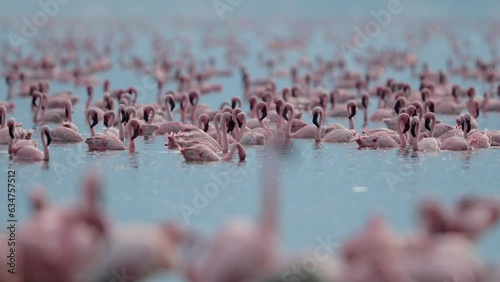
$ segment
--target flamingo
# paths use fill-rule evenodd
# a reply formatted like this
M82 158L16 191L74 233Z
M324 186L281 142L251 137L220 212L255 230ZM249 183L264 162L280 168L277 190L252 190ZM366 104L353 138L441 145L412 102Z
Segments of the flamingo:
M312 112L313 112L313 124L317 127L314 139L317 142L345 143L353 142L357 134L354 129L335 129L328 133L323 137L321 137L322 126L324 117L324 113L322 107L315 107ZM354 106L345 105L348 109L352 109L350 114L348 117L351 122L354 115L356 111ZM351 103L355 101L350 100L347 104ZM319 116L319 122L317 121Z
M244 162L246 155L246 153L244 148L241 144L237 143L233 145L233 146L229 152L221 157L215 153L212 149L207 146L202 144L198 144L188 147L179 147L179 149L186 161L212 162L217 161L227 161L231 160L236 150L238 150L239 160Z
M241 112L237 114L237 118L236 118L239 128L240 126L239 135L237 141L241 143L243 145L264 145L265 143L266 136L264 135L249 129L247 131L246 122L246 114L243 112Z
M432 137L419 139L420 131L420 118L417 116L413 116L410 122L411 130L412 131L410 131L413 137L413 142L412 146L414 151L423 151L434 152L439 151L439 141L435 138Z
M24 146L14 147L13 153L13 157L15 161L31 162L34 161L49 161L50 157L50 152L48 147L51 142L50 128L46 125L41 127L40 131L43 148L43 152L38 149L37 147L33 146ZM11 135L11 138L14 139L14 135Z
M0 145L6 145L9 143L10 139L9 129L7 126L8 122L6 119L6 115L7 111L5 107L2 104L0 107ZM14 127L15 133L18 137L20 139L25 139L29 140L30 139L33 132L33 130L26 130L22 128L21 129L22 124L17 124L14 119Z
M468 138L468 134L470 130L470 128L468 122L464 121L463 124L463 137L459 136L452 136L443 140L441 140L440 148L441 150L458 151L463 151L470 150L471 141Z
M123 142L119 138L112 134L100 133L86 139L85 142L88 146L89 150L94 151L120 150L126 150L127 148ZM134 153L136 148L134 139L139 135L140 128L140 124L138 120L133 118L128 121L127 126L128 133L129 139L129 144L128 149L130 153Z

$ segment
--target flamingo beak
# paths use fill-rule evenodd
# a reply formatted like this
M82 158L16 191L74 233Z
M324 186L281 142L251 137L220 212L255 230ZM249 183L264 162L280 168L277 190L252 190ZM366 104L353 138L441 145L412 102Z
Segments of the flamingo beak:
M45 131L45 135L47 139L47 146L49 146L51 144L52 140L51 136L49 131Z
M288 109L285 107L282 114L283 118L287 121L289 121L287 116L288 112Z
M357 107L353 106L351 108L351 113L348 118L350 119L354 117L356 113L356 108Z
M367 99L368 98L364 97L362 99L362 106L365 108L367 108L368 104L367 106Z
M409 122L406 122L405 125L405 129L404 127L403 133L405 133L410 129L410 125Z
M476 116L475 114L476 119L478 116L479 118L480 112L479 108L476 108L476 114L475 112Z
M96 115L94 115L92 121L91 128L92 128L96 125L98 124L98 116Z
M322 108L325 108L324 101L324 99L320 99L320 102L319 103Z
M13 126L9 126L9 127L8 131L11 138L13 139L15 138L14 135L14 128Z
M394 111L395 109L396 113L400 114L399 113L401 107L401 105L400 101L397 101L394 107Z
M313 116L313 124L318 127L319 127L318 118L319 115L316 113L314 113Z
M35 96L33 96L32 100L32 104L34 107L38 107L37 103L36 102L37 100Z
M122 110L121 112L122 118L121 122L123 123L128 122L129 118L129 116L126 112Z
M250 111L253 111L254 105L255 104L250 103Z
M429 107L429 111L433 113L435 112L434 105L435 104L431 104Z
M234 109L235 109L237 104L235 100L234 99L231 103L231 108Z
M184 104L182 100L180 103L180 109L183 110L184 110L185 106L185 102Z
M265 106L262 110L262 115L260 119L261 122L264 118L268 117L267 116L267 109Z
M109 127L109 119L108 118L104 118L103 123L105 127Z
M69 118L69 112L67 108L65 110L65 115L68 120Z
M471 121L470 120L466 120L467 124L467 133L469 133L471 129Z
M242 128L243 124L239 119L237 119L237 123L239 128Z
M276 111L279 116L281 112L281 109L279 105L276 105Z
M133 136L132 134L131 140L133 140L139 136L140 130L140 126L138 125L134 131Z
M228 124L227 131L227 133L229 133L233 131L236 124L235 123L232 119L231 119Z
M425 122L425 128L430 131L431 131L430 124L430 119L426 119Z
M175 101L174 103L173 99L169 99L169 103L171 107L171 111L173 111L175 107Z
M144 119L147 123L149 120L149 116L146 110L145 109L143 113Z
M207 123L209 122L205 123L204 128L204 132L208 132L209 127L209 123Z
M416 138L417 135L416 130L416 126L417 125L413 124L411 126L411 133L414 138Z
M194 97L190 95L189 97L189 101L191 105L194 105Z

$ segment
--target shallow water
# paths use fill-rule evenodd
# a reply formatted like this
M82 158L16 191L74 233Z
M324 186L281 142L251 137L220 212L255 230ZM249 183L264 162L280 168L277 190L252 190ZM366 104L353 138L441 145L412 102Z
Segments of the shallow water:
M497 195L500 184L500 149L463 152L418 153L398 150L359 150L355 143L339 145L325 143L318 145L312 140L292 140L281 150L280 177L281 184L280 223L283 248L288 252L319 245L317 239L330 237L332 242L339 242L358 228L375 212L383 213L397 230L409 231L417 224L414 215L416 204L422 198L434 196L449 204L464 195ZM34 185L45 186L52 202L73 202L78 196L81 177L89 167L104 174L105 186L103 204L113 219L123 222L141 221L154 222L165 220L180 220L193 228L209 234L227 218L236 214L256 218L260 206L262 155L268 152L261 147L247 147L247 160L239 164L235 158L232 162L205 164L186 163L178 151L169 151L164 147L165 137L158 136L145 140L142 136L137 139L137 153L131 155L127 152L88 152L86 144L70 145L51 144L51 160L47 163L15 163L9 159L6 146L0 146L0 170L5 180L7 168L16 169L18 183L17 216L22 220L30 216L28 194ZM201 102L214 107L241 91L239 75L228 78L215 80L224 84L224 93L201 97ZM112 88L141 84L142 76L116 68L98 76L111 79ZM500 261L500 229L496 228L481 241L480 253L490 260ZM29 100L16 99L16 119L30 129ZM479 118L480 128L500 129L500 114L490 114ZM89 130L83 123L83 99L74 109L74 120L85 138L89 135ZM252 56L248 61L249 71L259 77L265 77L265 72L255 66L255 60ZM444 60L439 54L422 51L424 59L435 60L438 66L443 66ZM324 46L319 39L310 49L320 52ZM67 85L52 84L54 91L71 88ZM408 73L389 72L388 74L408 79ZM152 91L144 100L153 102L156 92ZM452 123L455 117L440 117L444 122ZM6 202L3 194L0 198L0 207L4 209ZM360 130L362 115L358 114L356 121ZM446 48L445 44L435 41L436 48ZM139 51L148 52L149 46L139 46ZM368 127L381 127L382 123L372 123ZM0 221L5 223L5 213L1 211ZM163 276L159 275L151 281L163 281ZM78 88L76 92L85 97L83 88ZM346 124L346 120L328 120ZM280 81L280 87L285 86L288 81ZM96 98L103 94L97 89ZM0 86L4 94L6 86ZM464 85L475 85L472 81ZM189 209L191 214L182 213ZM39 140L39 132L34 136ZM414 78L411 85L416 86ZM205 193L207 197L198 196ZM169 84L166 89L174 86Z

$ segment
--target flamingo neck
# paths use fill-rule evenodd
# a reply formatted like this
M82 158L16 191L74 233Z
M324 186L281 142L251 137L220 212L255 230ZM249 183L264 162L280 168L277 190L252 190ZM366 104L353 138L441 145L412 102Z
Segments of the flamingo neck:
M228 152L229 142L228 143L227 129L225 119L224 121L223 119L221 128L222 132L222 145L221 143L222 149L222 153L226 154Z
M181 121L182 123L186 123L186 107L184 107L184 108L181 112Z
M363 119L364 127L366 127L368 122L368 110L366 106L364 109Z
M148 119L148 124L152 124L154 119L156 115L156 111L154 107L153 106L151 110L150 113L151 111L151 116L149 120Z
M413 137L413 150L415 151L419 151L418 143L419 141L420 125L420 123L419 122L416 126L415 131L416 131L416 135L417 136Z
M230 152L225 153L225 154L222 158L223 161L227 161L231 160L234 154L238 148L238 145L236 144L234 144L232 148L228 151Z
M168 121L174 121L173 115L169 105L167 103L166 108L165 117L167 120Z
M316 128L315 137L315 141L317 142L321 142L321 134L323 119L323 115L320 115L319 124L320 125Z
M14 140L13 138L9 136L8 151L9 154L12 154L13 152Z
M43 131L40 133L42 134L41 138L44 150L43 156L44 154L44 160L47 161L50 159L50 152L48 148L46 137Z
M221 139L221 133L219 121L216 119L218 118L214 119L214 126L215 126L217 143L222 146Z
M36 107L33 118L33 122L36 123L39 121L39 117L37 116L39 116L40 108L41 105L37 106L39 107Z
M262 119L261 121L259 118L259 123L260 127L262 127L264 129L268 129L266 125L265 124L264 120Z
M355 128L354 117L350 117L352 118L349 118L349 125L351 130L355 130Z
M2 129L6 127L6 113L2 108L1 119L0 129Z
M196 114L197 103L194 103L191 110L191 119L193 123L195 122L196 118L195 116Z
M241 140L244 136L246 129L246 119L243 119L242 126L239 132L239 138L238 142L241 141Z
M406 138L401 128L401 119L398 118L397 123L397 128L400 139L400 149L404 150L406 147Z
M430 137L431 137L435 136L433 135L435 127L435 124L436 122L434 117L431 122L431 124Z
M464 129L463 127L464 133L464 138L467 139L468 139L468 129L469 129L466 121L464 124Z
M288 139L290 139L292 135L291 132L293 117L290 117L289 121L287 122L287 126L285 132L285 137Z

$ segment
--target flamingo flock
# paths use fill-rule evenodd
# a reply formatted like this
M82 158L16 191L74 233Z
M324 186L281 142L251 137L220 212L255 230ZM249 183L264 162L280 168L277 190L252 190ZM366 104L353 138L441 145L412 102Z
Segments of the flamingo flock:
M432 71L427 62L418 58L414 50L385 49L356 55L354 61L366 71L358 71L341 55L318 55L314 60L305 55L297 60L287 59L298 51L303 51L310 38L303 28L290 38L259 37L265 44L265 52L254 57L242 40L233 34L223 38L206 35L202 40L204 48L218 47L224 51L224 59L195 54L190 41L181 38L167 39L156 33L152 37L153 62L134 54L132 31L124 31L124 38L109 36L102 42L91 36L81 40L69 35L33 42L41 49L41 53L17 52L4 46L2 62L7 89L6 99L0 102L0 143L13 163L51 162L50 146L66 144L68 149L95 151L121 151L125 154L137 154L137 143L160 138L165 150L176 152L167 155L189 163L245 161L248 150L260 146L273 151L287 142L327 143L334 148L341 145L351 150L379 149L421 152L435 158L442 151L492 150L500 147L500 130L484 127L485 119L498 119L500 110L500 73L496 68L500 61L497 57L488 62L478 57L472 65L456 36L447 36L454 57L445 70ZM126 269L130 281L138 281L159 271L177 271L189 282L283 281L293 263L278 247L279 182L264 176L261 216L257 222L245 219L235 219L222 226L210 240L201 240L200 234L172 222L143 226L122 226L109 219L99 204L100 178L86 176L78 205L64 207L49 204L43 190L36 190L30 198L34 213L19 232L20 275L13 278L2 272L0 282L59 282L114 281L108 269ZM434 200L424 200L417 211L422 225L410 234L399 234L380 216L373 216L364 228L345 240L338 258L323 261L317 269L295 281L365 282L500 282L500 268L487 265L474 251L474 242L500 219L500 203L492 199L468 197L449 208ZM121 82L110 79L105 73L118 65L120 69L133 71L135 75L153 78L155 94L153 99L137 86L115 87ZM212 107L205 101L222 95L229 83L238 83L242 87L228 97L219 97L217 107ZM264 161L264 175L276 172L277 160ZM385 74L385 69L408 73L410 79L404 80ZM256 59L259 70L268 74L264 78L247 63L248 59ZM20 123L18 113L30 113L30 124ZM53 85L68 85L69 90L53 93ZM427 42L430 35L423 32L421 42ZM195 257L189 257L186 248L198 253ZM479 84L488 86L484 93L479 93ZM408 45L413 47L415 38L408 36ZM26 108L14 102L28 100ZM0 250L6 246L0 233ZM475 81L473 86L462 81ZM39 135L40 143L32 139Z

